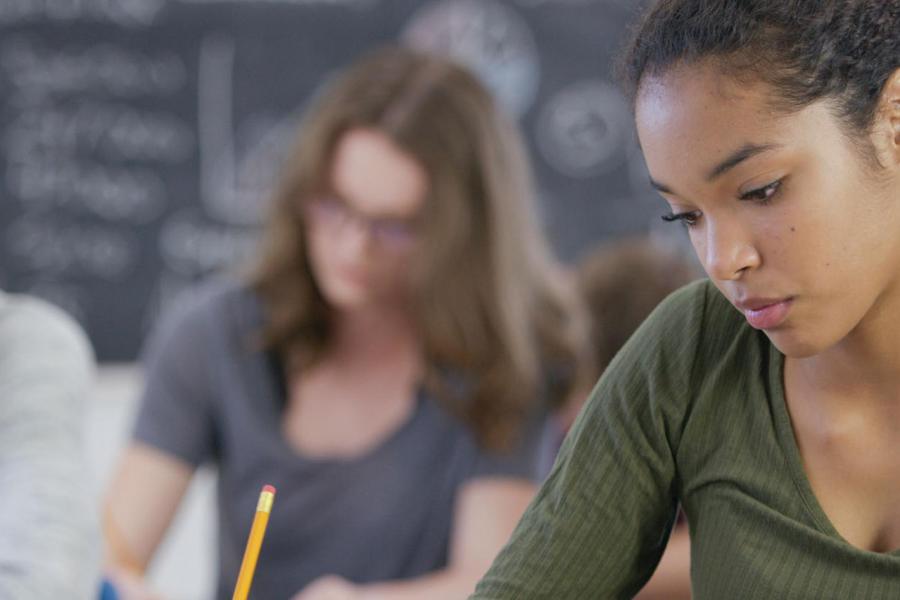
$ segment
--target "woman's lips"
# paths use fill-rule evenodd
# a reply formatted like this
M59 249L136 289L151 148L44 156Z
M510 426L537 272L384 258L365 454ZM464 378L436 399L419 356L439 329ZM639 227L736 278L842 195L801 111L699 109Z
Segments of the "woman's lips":
M779 300L752 301L739 304L739 307L752 327L762 330L771 329L780 325L786 318L793 301L792 297Z

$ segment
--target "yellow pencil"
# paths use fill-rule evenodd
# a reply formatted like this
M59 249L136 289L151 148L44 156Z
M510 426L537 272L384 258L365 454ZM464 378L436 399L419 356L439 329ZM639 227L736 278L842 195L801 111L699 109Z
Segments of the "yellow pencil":
M239 573L234 592L233 600L247 600L260 550L268 521L272 508L276 491L272 485L265 485L261 492Z

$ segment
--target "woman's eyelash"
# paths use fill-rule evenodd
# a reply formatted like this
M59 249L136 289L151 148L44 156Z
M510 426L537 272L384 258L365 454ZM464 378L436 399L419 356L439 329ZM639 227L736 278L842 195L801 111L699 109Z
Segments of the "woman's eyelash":
M749 191L739 195L739 200L749 200L764 204L770 202L779 190L784 180L782 178L762 187Z
M688 212L666 214L661 216L661 219L666 222L680 222L686 226L691 227L695 225L700 216L700 211L686 211Z
M752 201L763 205L769 203L780 190L785 179L786 178L782 178L757 189L751 190L739 195L739 200L746 201ZM695 210L678 213L671 213L661 216L662 220L666 222L680 222L689 228L695 226L701 215L700 211Z

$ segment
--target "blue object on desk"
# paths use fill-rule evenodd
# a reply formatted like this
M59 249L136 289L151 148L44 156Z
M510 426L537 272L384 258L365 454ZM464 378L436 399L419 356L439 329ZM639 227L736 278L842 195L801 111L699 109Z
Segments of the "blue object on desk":
M101 582L101 586L99 600L118 600L119 598L117 591L111 583L105 579Z

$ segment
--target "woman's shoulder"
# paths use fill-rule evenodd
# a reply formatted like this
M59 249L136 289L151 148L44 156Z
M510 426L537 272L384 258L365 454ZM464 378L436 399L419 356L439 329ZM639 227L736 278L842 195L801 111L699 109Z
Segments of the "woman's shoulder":
M663 314L668 321L670 330L668 340L674 344L679 340L692 340L695 352L695 363L707 369L733 356L736 348L744 351L759 344L761 333L752 328L743 316L719 290L707 278L692 283L677 291L664 303Z
M204 280L189 287L178 294L161 310L154 324L145 352L153 354L154 350L164 349L168 352L174 347L192 348L196 351L212 347L221 348L239 348L258 329L262 313L258 296L246 282L236 277L220 275Z
M247 282L234 275L217 275L191 285L181 292L165 307L161 316L165 320L181 322L183 324L200 320L210 321L218 324L257 320L260 312L260 302L256 293Z
M670 295L654 310L614 358L595 388L586 410L582 412L583 427L598 427L610 419L619 421L621 427L629 427L628 423L640 422L642 427L652 428L663 422L672 436L669 440L673 448L678 446L683 424L697 401L699 391L707 388L707 382L722 380L720 376L736 368L742 368L740 361L745 341L755 339L745 334L752 331L740 315L708 280L699 280L683 287Z
M709 372L709 368L728 354L728 348L747 341L752 330L739 313L708 279L701 279L684 286L667 297L644 322L613 361L608 370L623 377L668 382L671 386L690 388L692 377L698 373Z
M94 354L88 338L75 319L58 307L35 297L23 295L0 293L0 376L8 376L12 374L39 369L48 377L74 390L86 386L94 367Z
M206 310L228 311L234 307L258 302L256 293L246 281L235 275L227 274L218 274L199 281L188 287L177 296L176 302L201 307Z
M688 343L694 343L698 346L716 346L719 339L731 339L742 330L750 330L749 326L740 314L714 285L705 278L690 283L670 294L649 316L642 328L649 330L643 334L652 338L663 344L670 343L682 346Z

